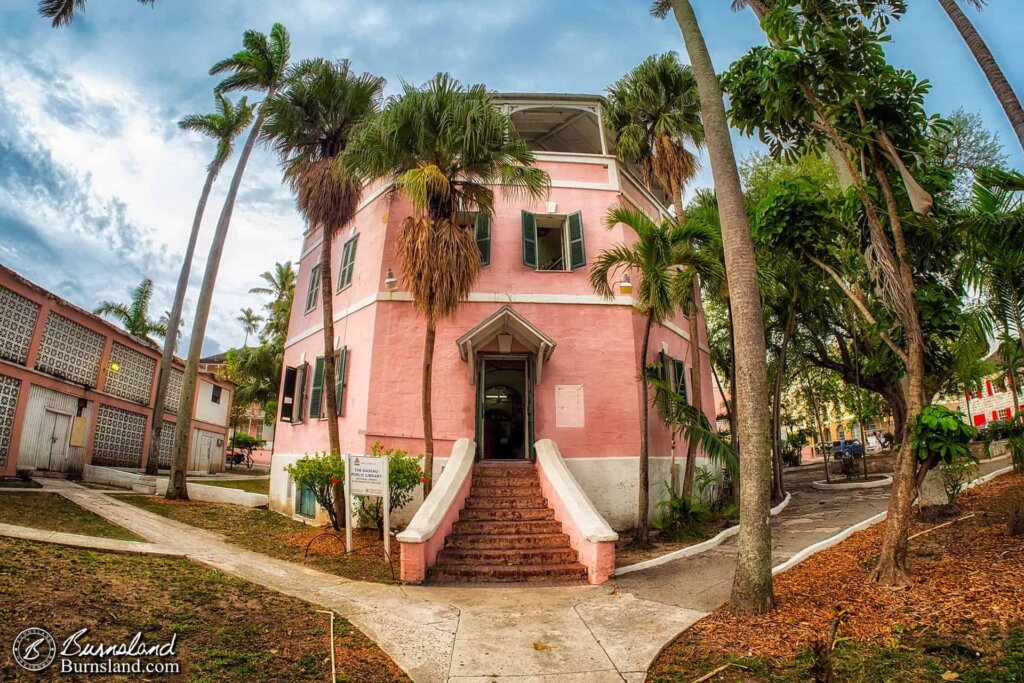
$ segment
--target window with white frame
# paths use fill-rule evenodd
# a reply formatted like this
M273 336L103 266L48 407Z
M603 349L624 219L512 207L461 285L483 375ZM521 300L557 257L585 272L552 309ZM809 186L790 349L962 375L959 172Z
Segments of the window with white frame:
M581 212L564 215L556 214L538 214L522 211L522 226L523 264L539 271L569 271L585 266L586 262L582 216Z
M317 304L320 287L320 264L315 264L312 269L309 283L307 293L305 312L309 312L315 308Z

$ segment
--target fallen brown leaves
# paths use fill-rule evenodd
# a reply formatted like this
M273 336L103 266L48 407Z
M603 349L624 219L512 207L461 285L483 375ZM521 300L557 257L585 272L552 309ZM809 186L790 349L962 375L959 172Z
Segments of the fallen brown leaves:
M913 584L909 590L894 590L869 582L884 530L884 523L858 533L838 545L816 555L775 579L776 611L761 616L734 616L723 607L705 618L680 637L661 657L661 664L688 650L771 657L791 657L828 629L837 605L849 611L842 635L861 642L883 643L901 631L924 627L946 634L1007 629L1011 623L1024 623L1024 604L1019 591L1024 582L1024 542L1007 533L1007 519L1014 506L1024 501L1024 474L1008 474L962 494L957 504L971 517L911 540L908 561ZM911 534L923 531L933 525L914 524Z

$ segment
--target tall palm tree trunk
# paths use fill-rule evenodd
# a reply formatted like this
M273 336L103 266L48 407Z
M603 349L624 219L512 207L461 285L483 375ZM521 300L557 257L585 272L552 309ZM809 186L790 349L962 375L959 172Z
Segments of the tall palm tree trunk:
M198 377L198 368L220 262L232 216L234 205L246 166L263 124L265 113L262 105L260 111L240 154L218 222L208 256L203 282L198 299L190 340L188 356L182 382L175 433L175 441L169 482L166 493L167 499L188 500L188 495L185 476L190 446L193 403ZM274 90L267 92L267 101L273 97Z
M689 309L687 316L690 354L691 358L691 404L699 414L703 412L703 386L699 339L699 312L700 296L699 285L695 277L691 287ZM682 497L688 497L692 494L697 453L697 441L693 438L688 438L683 480L681 493ZM682 189L681 185L677 184L673 189L673 199L677 220L683 218ZM675 474L673 470L673 482Z
M672 0L674 15L681 31L698 86L707 147L720 209L727 280L734 313L736 356L735 400L739 415L738 430L745 454L740 460L740 526L738 534L736 567L731 598L731 608L738 613L762 613L772 609L774 603L771 570L770 500L771 496L771 443L767 402L767 372L765 358L765 341L752 239L720 86L705 40L689 0Z
M992 54L987 45L966 15L958 5L956 0L938 0L965 42L967 46L978 63L1003 109L1023 149L1024 147L1024 110L1019 99Z
M638 547L650 546L649 501L650 476L649 471L649 412L648 403L649 385L646 369L646 362L649 349L649 339L653 321L653 315L649 313L646 317L640 355L638 361L638 370L641 384L640 437L640 452L638 478L638 519L635 543Z
M146 465L146 474L157 475L159 465L159 450L163 424L163 415L178 335L178 331L193 258L199 232L211 190L219 171L219 167L211 167L208 172L195 213L191 230L182 263L168 320L157 383L157 390L153 407L153 422L151 426L151 437L149 453Z
M436 333L436 323L428 318L425 336L422 375L422 409L424 436L424 469L426 476L423 485L424 499L430 493L432 486L434 444L433 443L431 394L432 388L432 370Z
M336 379L336 365L334 352L333 295L332 260L332 249L333 233L324 226L321 250L321 264L320 268L324 351L323 378L325 409L328 432L330 453L339 455L341 452L338 419L339 410L337 402Z

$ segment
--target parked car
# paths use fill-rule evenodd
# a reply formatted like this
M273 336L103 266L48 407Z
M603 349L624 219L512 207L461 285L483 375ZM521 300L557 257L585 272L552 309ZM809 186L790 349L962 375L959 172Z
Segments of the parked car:
M855 458L863 457L865 453L864 445L858 439L844 440L834 441L832 447L832 454L834 458L841 459L846 454L853 456Z

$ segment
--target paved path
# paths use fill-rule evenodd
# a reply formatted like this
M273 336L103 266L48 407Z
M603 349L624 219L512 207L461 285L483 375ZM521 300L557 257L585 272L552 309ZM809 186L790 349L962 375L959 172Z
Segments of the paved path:
M91 490L60 480L43 480L45 487L165 548L276 591L331 609L347 618L392 657L415 681L480 683L511 677L518 683L565 681L569 683L639 682L662 647L689 626L728 599L735 557L735 538L703 554L624 576L602 586L558 587L413 587L357 582L251 552L225 542L221 536L164 518ZM788 508L772 522L776 565L800 550L886 509L889 489L829 492L813 490L808 483L821 473L796 471L787 476L793 498ZM983 465L983 473L1005 466L1005 461Z

